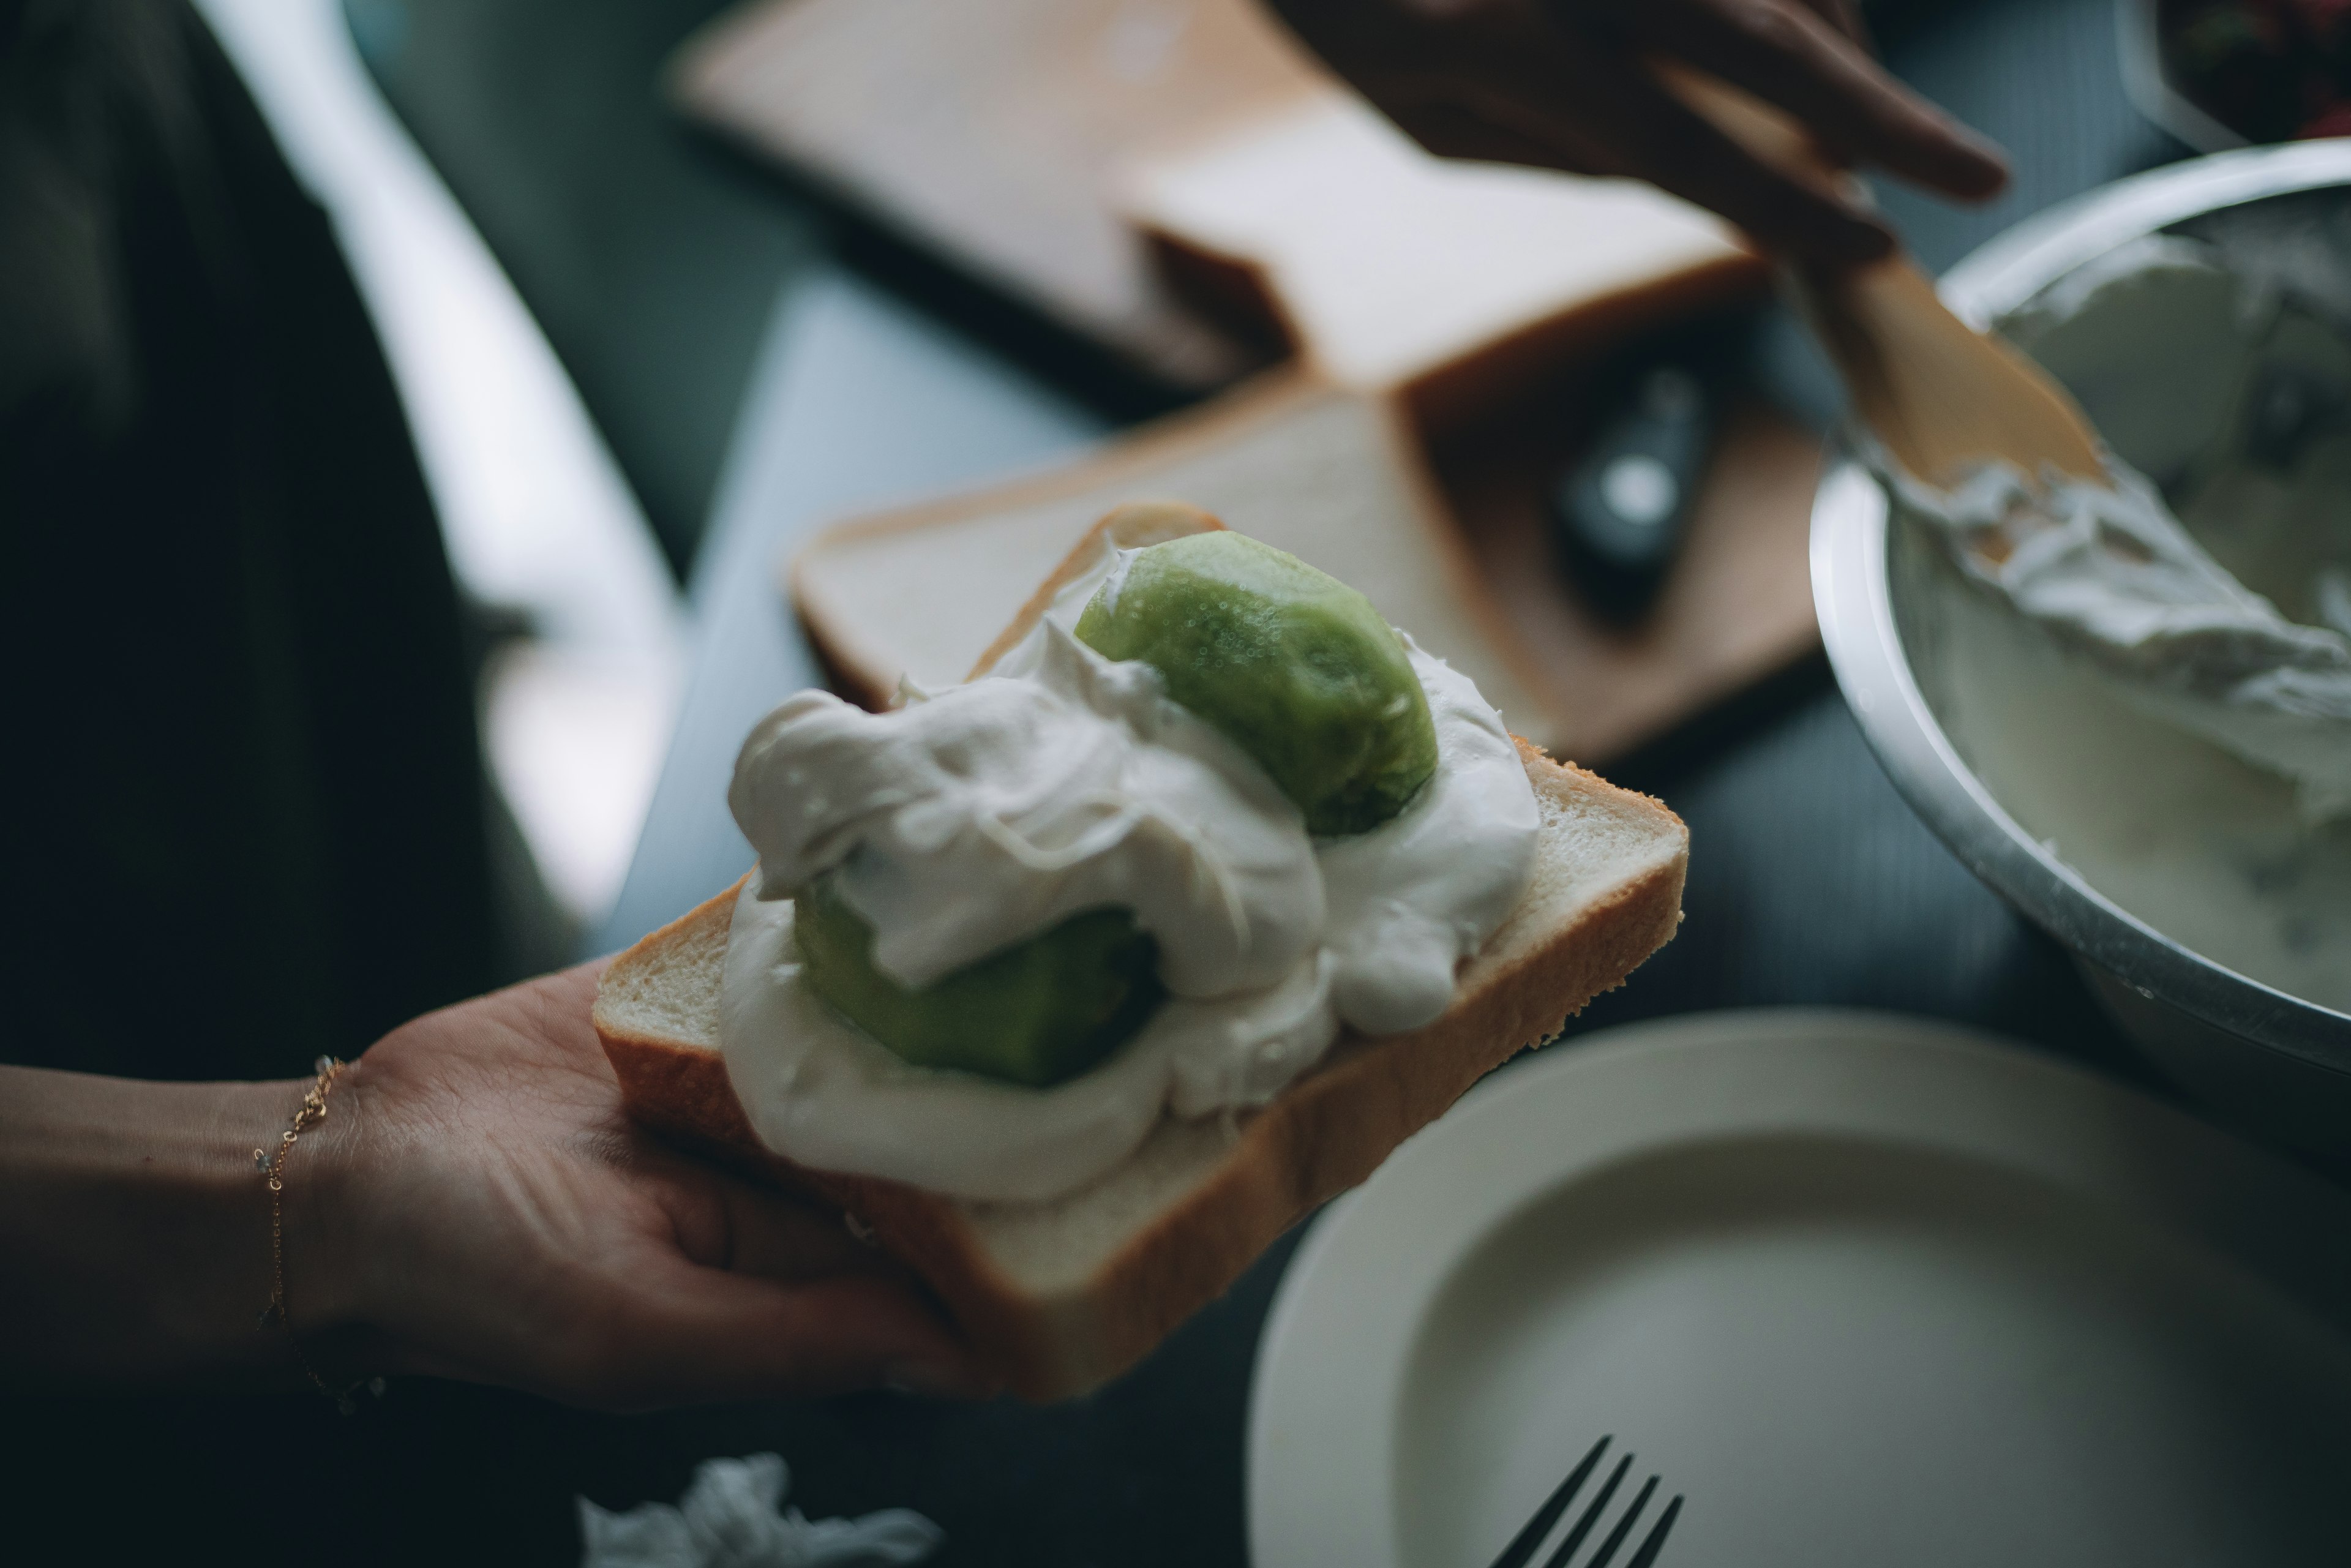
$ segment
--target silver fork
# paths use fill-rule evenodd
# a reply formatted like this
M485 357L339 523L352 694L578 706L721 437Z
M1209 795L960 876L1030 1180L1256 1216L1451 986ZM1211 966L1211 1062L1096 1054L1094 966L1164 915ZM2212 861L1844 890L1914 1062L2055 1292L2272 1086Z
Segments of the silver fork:
M1613 1437L1604 1436L1559 1485L1493 1563L1491 1568L1525 1568L1600 1462ZM1604 1516L1632 1466L1634 1456L1628 1452L1621 1457L1599 1491L1572 1526L1541 1568L1565 1568ZM1657 1489L1658 1478L1653 1474L1642 1486L1593 1554L1581 1568L1606 1568L1627 1541ZM1665 1505L1625 1568L1652 1568L1681 1510L1684 1497L1677 1494Z

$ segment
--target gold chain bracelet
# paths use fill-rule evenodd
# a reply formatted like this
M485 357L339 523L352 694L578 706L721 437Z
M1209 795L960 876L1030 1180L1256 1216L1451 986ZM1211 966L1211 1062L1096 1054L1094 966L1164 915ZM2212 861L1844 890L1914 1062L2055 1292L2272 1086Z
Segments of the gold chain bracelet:
M348 1064L340 1059L322 1055L313 1063L318 1077L289 1122L275 1149L256 1148L253 1151L256 1166L264 1178L270 1196L272 1263L270 1301L258 1315L257 1326L265 1330L275 1323L285 1334L306 1377L320 1394L335 1400L344 1415L356 1409L354 1396L363 1385L380 1396L383 1379L361 1380L340 1390L327 1384L313 1368L287 1317L285 1284L282 1203L286 1161L300 1134L326 1119L328 1095Z

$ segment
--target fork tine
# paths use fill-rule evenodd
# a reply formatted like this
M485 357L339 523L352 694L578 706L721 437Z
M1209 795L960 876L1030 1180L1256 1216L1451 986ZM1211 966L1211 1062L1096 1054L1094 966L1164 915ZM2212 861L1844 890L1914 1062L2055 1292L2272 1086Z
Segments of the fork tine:
M1683 1497L1677 1494L1670 1501L1629 1563L1626 1568L1651 1568L1681 1510Z
M1594 1468L1613 1438L1604 1435L1561 1483L1492 1564L1492 1568L1523 1568Z
M1591 1561L1586 1568L1606 1568L1631 1531L1656 1489L1658 1478L1653 1475L1642 1487L1625 1513L1605 1540L1597 1554Z
M1628 1453L1622 1457L1598 1495L1583 1514L1559 1547L1544 1564L1544 1568L1564 1568L1570 1558L1593 1527L1624 1479L1635 1456Z

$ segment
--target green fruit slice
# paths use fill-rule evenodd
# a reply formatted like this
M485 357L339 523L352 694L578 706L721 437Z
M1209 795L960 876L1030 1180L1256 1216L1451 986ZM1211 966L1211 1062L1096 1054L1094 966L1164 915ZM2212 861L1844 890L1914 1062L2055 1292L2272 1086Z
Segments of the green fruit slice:
M963 1071L1040 1089L1061 1082L1095 1065L1142 1027L1165 997L1156 971L1157 944L1123 908L1079 912L1034 937L976 961L919 988L907 988L883 973L872 963L873 931L825 876L796 898L794 930L807 980L820 997L900 1058L916 1066Z
M1141 660L1157 670L1173 699L1247 750L1304 812L1309 831L1317 835L1352 834L1377 826L1400 811L1435 770L1438 751L1427 701L1402 641L1361 593L1286 553L1232 531L1215 531L1164 542L1135 552L1112 601L1108 584L1082 612L1074 633L1111 660Z

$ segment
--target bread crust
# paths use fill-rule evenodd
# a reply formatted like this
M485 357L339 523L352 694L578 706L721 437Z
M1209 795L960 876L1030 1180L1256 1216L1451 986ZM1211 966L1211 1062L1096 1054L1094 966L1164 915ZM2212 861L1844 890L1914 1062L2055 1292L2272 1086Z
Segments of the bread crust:
M1562 366L1593 359L1658 325L1762 298L1771 290L1770 267L1759 254L1744 250L1690 264L1594 298L1563 304L1542 315L1500 328L1396 384L1356 390L1394 399L1425 436L1447 434L1558 374ZM1165 275L1194 284L1191 293L1238 333L1271 331L1298 349L1300 361L1336 386L1349 384L1320 360L1260 257L1227 251L1163 226L1147 213L1133 216Z
M987 1257L961 1201L892 1181L807 1169L768 1151L749 1126L716 1051L629 1026L600 994L595 1023L632 1113L643 1124L841 1207L926 1281L975 1345L1017 1396L1040 1403L1086 1392L1124 1371L1225 1289L1288 1228L1319 1204L1363 1180L1405 1138L1445 1111L1479 1079L1524 1048L1544 1042L1598 993L1614 987L1676 932L1687 857L1686 828L1661 802L1619 790L1520 741L1529 771L1565 770L1656 815L1654 826L1686 835L1680 852L1579 911L1532 949L1480 976L1443 1018L1422 1030L1375 1039L1346 1033L1321 1064L1261 1110L1238 1117L1232 1141L1209 1176L1134 1234L1075 1290L1042 1298L1025 1292ZM731 888L620 955L605 979L608 990L692 944L725 943L736 894Z

